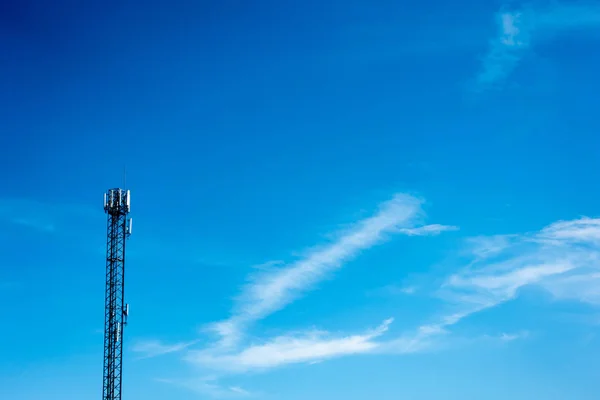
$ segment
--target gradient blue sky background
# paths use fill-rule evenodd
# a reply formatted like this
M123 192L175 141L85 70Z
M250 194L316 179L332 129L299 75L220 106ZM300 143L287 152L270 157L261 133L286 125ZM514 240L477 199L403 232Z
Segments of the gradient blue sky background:
M538 1L277 1L51 1L3 1L0 12L0 398L17 400L101 398L105 231L102 195L107 188L122 185L124 166L132 196L133 233L128 245L126 296L132 310L125 334L124 398L133 400L239 398L300 400L427 399L596 399L600 390L600 234L598 174L600 145L598 107L600 59L600 4L596 2Z

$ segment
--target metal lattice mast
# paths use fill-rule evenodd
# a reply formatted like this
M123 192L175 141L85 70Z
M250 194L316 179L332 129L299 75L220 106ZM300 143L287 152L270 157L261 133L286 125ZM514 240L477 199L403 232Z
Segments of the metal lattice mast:
M106 276L105 311L104 352L103 387L103 400L121 400L123 327L126 325L129 308L124 302L125 245L126 240L131 233L131 219L127 219L130 208L130 192L118 188L109 190L104 196L104 210L108 216L107 233Z

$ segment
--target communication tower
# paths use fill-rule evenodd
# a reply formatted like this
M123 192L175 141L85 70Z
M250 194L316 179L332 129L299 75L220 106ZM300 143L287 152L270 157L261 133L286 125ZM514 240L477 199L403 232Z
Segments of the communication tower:
M124 302L125 249L126 240L131 233L132 225L132 220L127 218L130 211L130 191L117 188L108 190L104 195L104 210L108 217L107 230L106 277L105 302L104 358L103 381L103 400L121 400L122 366L123 329L126 324L130 306Z

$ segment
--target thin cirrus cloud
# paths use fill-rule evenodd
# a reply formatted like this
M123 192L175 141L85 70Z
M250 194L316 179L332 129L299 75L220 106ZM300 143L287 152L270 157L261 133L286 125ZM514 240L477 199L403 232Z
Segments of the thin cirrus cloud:
M490 40L488 50L482 60L481 70L476 77L474 87L476 91L482 91L496 87L502 83L517 67L529 50L537 43L572 29L600 29L600 4L589 2L578 2L574 3L555 3L545 8L525 7L515 10L502 10L495 15L497 30L496 36Z
M375 351L380 345L375 339L387 332L394 319L390 318L386 320L377 328L362 334L337 337L332 337L327 331L307 332L300 335L292 335L280 336L258 345L252 345L238 352L224 354L210 350L190 351L184 358L195 365L232 372L244 372L250 370L265 370L289 364L300 363L313 363L348 355L369 353Z
M439 322L431 326L441 331L474 313L491 308L516 298L523 287L536 286L545 290L559 300L573 300L593 305L600 305L600 219L583 217L575 220L555 222L537 232L491 237L489 241L482 237L475 241L470 241L472 260L468 265L448 277L438 292L439 296L447 301L450 311L440 318Z
M390 200L380 205L378 211L375 215L358 222L341 234L334 242L311 251L303 258L287 266L253 275L238 297L236 306L231 317L211 325L209 329L219 334L221 347L229 347L238 343L246 326L283 308L348 262L358 256L361 252L383 242L390 234L421 235L433 235L458 228L439 224L422 226L417 225L423 215L421 199L405 194L397 194Z
M468 259L433 288L419 287L420 293L428 292L444 302L439 311L415 326L396 333L390 332L392 318L383 321L378 327L354 334L335 334L325 331L308 331L285 334L270 338L247 340L245 333L251 323L285 307L361 252L379 243L392 234L407 234L406 230L418 229L420 233L432 234L452 229L437 225L417 226L422 217L421 201L409 196L401 195L382 205L374 216L358 222L328 245L307 253L305 257L288 265L267 266L244 287L230 318L218 324L221 335L216 344L197 349L185 343L168 345L152 341L136 348L149 356L183 351L182 359L197 371L212 371L218 374L215 379L202 378L184 381L164 381L213 397L225 398L252 395L244 389L221 384L216 381L230 375L267 371L293 364L310 365L337 358L360 355L420 353L439 350L458 343L464 344L482 340L505 344L530 337L529 331L472 337L461 337L452 333L454 326L474 314L487 311L518 297L524 287L538 286L558 300L573 300L600 307L600 219L584 217L568 221L558 221L534 232L474 237L465 239L466 249L458 253Z
M521 290L528 286L540 287L559 300L569 300L600 307L600 219L583 217L575 220L555 222L537 232L470 238L466 240L470 262L449 276L434 293L446 302L444 309L431 323L419 326L413 332L377 345L376 352L393 353L404 353L422 351L439 346L444 335L448 336L450 328L473 314L487 310L517 298ZM497 340L508 342L529 337L528 330L515 334L502 334Z
M333 242L310 251L303 258L288 265L263 265L259 274L254 274L244 287L232 314L228 319L210 325L208 329L219 334L218 341L204 350L187 350L185 358L193 363L220 369L243 370L255 368L270 368L288 363L313 362L344 355L369 352L378 347L372 340L386 332L392 320L386 320L379 328L360 335L333 337L325 332L310 332L299 335L280 336L263 344L239 347L249 325L285 307L362 252L386 240L390 235L399 234L414 236L434 235L458 228L439 224L420 226L419 222L423 219L422 200L410 195L397 194L390 200L379 205L377 212L372 216L357 222L337 236ZM132 349L146 357L151 357L185 350L189 347L188 343L165 344L159 341L141 342Z
M212 398L219 399L255 397L255 394L238 386L227 386L219 383L217 377L211 376L205 376L205 377L190 379L154 379L158 382L172 385L186 389L198 394Z
M149 340L138 340L131 348L132 352L138 353L138 359L149 358L157 356L181 351L197 343L197 341L183 342L169 344L165 344L158 340L151 339Z
M398 296L407 296L415 294L419 289L417 286L411 285L406 285L391 284L372 290L367 291L366 294L369 296L391 297Z
M535 285L545 290L558 300L574 300L592 305L600 305L600 219L583 217L575 220L555 222L538 231L527 233L470 238L466 240L470 260L447 277L432 294L444 300L445 304L437 316L433 316L432 322L420 325L397 336L390 336L388 332L392 319L385 320L379 327L359 334L347 335L333 335L328 332L309 331L298 334L288 334L258 342L242 345L239 341L229 348L213 346L198 350L176 345L172 347L157 344L155 353L185 350L184 360L195 366L227 373L241 373L251 371L261 371L297 363L311 364L344 356L362 354L402 354L426 351L438 348L452 341L451 328L475 313L482 312L517 298L524 287ZM528 337L528 330L517 333L504 333L499 336L484 335L484 338L507 342ZM278 276L294 266L271 273ZM310 280L311 285L302 287L307 290L316 281ZM401 228L395 227L392 231L399 232ZM276 308L265 308L270 311Z
M528 331L523 331L521 332L512 334L502 333L499 338L502 341L507 342L511 342L519 339L526 338L530 335Z
M424 226L415 228L404 228L400 229L400 232L409 236L432 236L437 235L443 232L450 231L458 230L458 228L454 226L448 226L437 224L432 224Z

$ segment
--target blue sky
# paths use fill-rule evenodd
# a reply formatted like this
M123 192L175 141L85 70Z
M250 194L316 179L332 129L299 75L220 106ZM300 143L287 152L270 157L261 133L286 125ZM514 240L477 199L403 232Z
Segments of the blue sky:
M124 167L132 194L133 235L128 243L126 288L131 317L125 332L124 397L128 399L419 399L595 399L600 388L600 257L599 122L597 113L600 25L600 5L594 2L484 1L469 3L433 1L224 1L209 2L37 1L3 2L0 6L0 167L3 172L0 196L0 397L17 400L95 398L101 394L105 232L102 192L123 183Z

